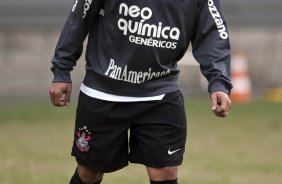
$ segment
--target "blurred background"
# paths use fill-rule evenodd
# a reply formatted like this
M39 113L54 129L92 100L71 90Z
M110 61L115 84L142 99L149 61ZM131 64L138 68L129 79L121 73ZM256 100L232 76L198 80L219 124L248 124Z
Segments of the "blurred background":
M0 101L36 100L46 98L50 81L53 79L49 69L50 63L59 34L68 13L72 5L72 0L50 0L46 1L34 0L1 0L0 6ZM259 98L263 96L268 89L278 88L282 86L282 54L281 50L282 46L282 0L224 0L222 3L229 26L230 36L234 55L237 53L243 54L248 66L248 74L251 85L251 92L254 98ZM181 76L183 88L186 93L194 95L206 95L206 88L202 84L197 64L188 51L188 53L181 62L182 71ZM82 57L72 75L74 80L75 90L79 86L83 78L84 57Z
M282 0L221 0L228 24L232 48L232 73L234 88L232 96L234 104L229 118L223 120L214 117L210 114L206 80L200 75L198 63L193 59L190 49L180 62L181 74L181 83L186 99L190 133L188 137L186 160L180 174L182 183L202 184L261 184L278 184L282 183L281 175L282 171L282 124L281 120L282 106ZM74 104L69 108L53 108L49 103L49 88L52 77L50 69L55 46L67 15L72 6L73 0L0 0L0 7L0 176L0 183L67 183L75 165L69 153L72 142L72 132L76 98L84 73L84 56L78 61L78 65L72 73L73 85L73 98ZM131 170L122 171L112 175L105 179L105 183L119 182L124 183L146 183L147 181L143 168L139 166L132 166ZM127 177L127 172L132 172L132 177Z

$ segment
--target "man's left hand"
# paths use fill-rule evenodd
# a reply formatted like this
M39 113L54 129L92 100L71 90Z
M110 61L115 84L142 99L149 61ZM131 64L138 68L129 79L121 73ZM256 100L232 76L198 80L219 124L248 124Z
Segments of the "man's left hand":
M220 117L226 117L228 114L229 109L231 105L231 101L228 95L225 93L221 91L215 91L217 92L213 92L210 96L212 108L213 113L217 116Z

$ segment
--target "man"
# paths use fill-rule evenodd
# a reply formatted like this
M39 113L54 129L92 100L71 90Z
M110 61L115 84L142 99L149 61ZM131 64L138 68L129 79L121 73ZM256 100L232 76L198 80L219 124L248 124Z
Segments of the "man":
M230 102L228 95L232 87L230 80L230 52L229 37L220 5L219 0L102 0L76 0L63 29L52 60L54 77L50 91L51 100L54 106L64 107L69 105L72 88L70 74L82 52L84 38L88 35L88 42L86 54L86 75L81 87L81 91L78 102L72 155L76 157L78 166L70 182L72 184L97 184L101 183L104 173L112 172L127 166L129 161L145 165L151 184L177 184L177 168L182 162L185 147L186 133L186 120L183 99L179 88L177 62L182 58L191 42L193 47L193 55L199 63L202 72L209 82L208 90L211 98L212 110L216 116L225 117L228 113ZM128 129L130 131L129 152L128 147Z

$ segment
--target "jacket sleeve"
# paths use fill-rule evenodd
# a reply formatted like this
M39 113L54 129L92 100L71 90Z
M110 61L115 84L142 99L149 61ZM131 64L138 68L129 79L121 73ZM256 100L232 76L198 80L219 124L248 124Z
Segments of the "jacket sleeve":
M98 16L99 10L100 10L101 0L96 0L94 3L94 0L75 0L74 4L71 11L68 16L63 28L55 50L55 53L51 61L52 63L51 71L53 72L54 76L53 82L65 82L70 83L71 81L70 73L73 69L76 64L76 62L80 57L82 53L83 47L83 43L93 23Z
M225 20L222 11L219 0L199 0L197 16L193 33L192 41L193 54L195 58L200 65L201 72L205 76L209 83L208 90L211 93L217 91L222 91L228 94L230 94L232 87L230 76L230 70L231 50L229 41L229 37Z

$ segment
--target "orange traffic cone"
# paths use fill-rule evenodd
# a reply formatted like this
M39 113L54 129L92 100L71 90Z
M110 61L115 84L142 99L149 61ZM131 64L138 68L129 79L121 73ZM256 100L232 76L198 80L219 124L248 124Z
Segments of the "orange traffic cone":
M230 96L232 101L233 102L237 102L242 103L249 102L251 99L251 83L249 75L247 57L243 54L238 52L233 54L232 56L231 67L231 71L233 88Z

